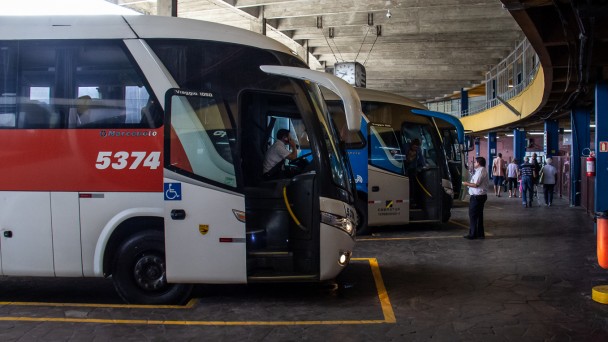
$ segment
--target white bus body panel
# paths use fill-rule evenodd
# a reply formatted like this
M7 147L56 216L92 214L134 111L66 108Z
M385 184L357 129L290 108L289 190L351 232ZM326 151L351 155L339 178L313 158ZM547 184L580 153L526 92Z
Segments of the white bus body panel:
M320 226L320 281L333 279L347 266L338 264L340 252L352 252L355 244L355 238L344 231L338 228L322 223ZM355 215L354 219L357 220L355 208L343 202L328 198L320 197L320 208L321 212L325 212L344 217Z
M79 199L80 207L81 235L83 270L83 275L88 277L95 276L102 276L103 253L105 248L105 244L116 227L129 218L139 216L150 216L150 208L157 208L155 212L161 218L162 208L162 193L130 192L123 193L111 192L92 192L90 198L84 197Z
M392 225L407 224L409 221L409 206L410 201L409 192L409 181L408 177L385 171L379 168L368 165L368 225L372 226L385 225Z
M107 16L3 16L0 20L0 39L14 40L15 39L112 39L137 38L122 16L105 15Z
M164 178L165 183L181 183L181 200L165 200L165 221L166 267L167 281L174 283L247 283L246 258L246 244L245 223L238 221L233 210L245 212L245 202L243 196L207 187L177 181L169 178ZM171 217L172 210L184 210L186 215L184 220L176 220Z
M81 232L79 214L79 195L75 192L51 192L51 199L52 225L53 246L54 254L55 276L78 277L83 277L82 258L80 240Z
M51 222L51 197L49 192L22 192L9 191L0 193L0 240L0 251L3 275L28 276L54 276L53 261L53 254Z

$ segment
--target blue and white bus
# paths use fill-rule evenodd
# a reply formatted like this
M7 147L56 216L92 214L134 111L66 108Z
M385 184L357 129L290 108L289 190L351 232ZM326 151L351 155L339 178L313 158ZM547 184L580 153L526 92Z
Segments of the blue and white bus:
M359 234L369 233L368 226L402 225L415 222L446 222L450 218L454 195L453 183L461 183L463 164L461 144L464 138L464 132L458 119L443 113L427 111L425 106L413 100L394 94L362 88L355 88L362 102L363 116L360 132L347 131L345 123L342 103L335 94L328 92L324 93L327 103L337 127L344 127L340 133L348 153L355 179L358 197L357 209L366 219L362 219L358 230ZM413 145L418 145L418 151L414 151Z

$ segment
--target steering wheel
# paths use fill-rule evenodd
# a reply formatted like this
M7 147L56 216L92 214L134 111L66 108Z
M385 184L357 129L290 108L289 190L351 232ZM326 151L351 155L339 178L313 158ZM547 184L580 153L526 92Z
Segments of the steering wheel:
M305 160L308 162L306 159L308 156L312 155L312 152L308 152L310 153L307 153L290 161L289 160L289 164L292 164L297 165Z
M309 164L309 160L305 159L313 153L308 153L289 161L287 166L291 168L293 172L297 173L301 173Z

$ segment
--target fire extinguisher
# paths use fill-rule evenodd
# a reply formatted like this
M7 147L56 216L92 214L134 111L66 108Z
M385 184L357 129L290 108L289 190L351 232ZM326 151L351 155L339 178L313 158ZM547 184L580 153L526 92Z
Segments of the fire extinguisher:
M587 177L595 177L595 165L596 159L593 153L591 153L586 159L586 171Z

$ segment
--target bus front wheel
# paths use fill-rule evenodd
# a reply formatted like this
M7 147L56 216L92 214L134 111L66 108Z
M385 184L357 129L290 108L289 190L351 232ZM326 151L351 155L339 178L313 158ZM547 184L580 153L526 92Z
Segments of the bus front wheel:
M113 260L112 277L115 289L123 300L129 303L148 304L181 304L187 300L192 289L192 285L186 284L168 284L166 277L164 239L163 233L159 231L145 231L130 237L121 244Z
M367 212L368 214L367 205L367 200L360 198L356 201L356 209L358 213L359 217L359 221L356 232L357 235L368 235L370 232L370 226L369 228L368 223Z

